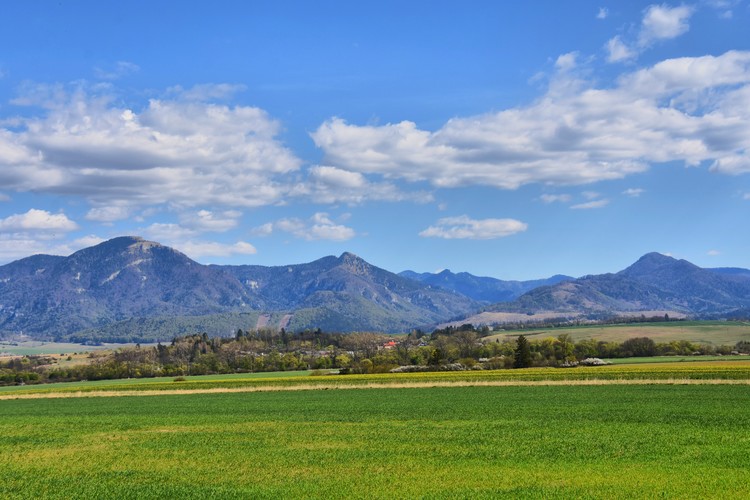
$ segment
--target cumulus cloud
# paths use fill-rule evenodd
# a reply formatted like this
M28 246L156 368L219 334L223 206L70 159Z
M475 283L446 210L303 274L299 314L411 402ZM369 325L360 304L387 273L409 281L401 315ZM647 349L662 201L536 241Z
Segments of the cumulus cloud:
M252 255L257 253L257 249L251 244L247 242L241 241L231 244L226 244L217 242L199 241L186 241L176 243L172 246L194 259L200 259L206 257L228 257L238 255Z
M671 7L665 4L660 5L654 4L645 9L641 23L634 39L625 40L619 35L612 38L606 43L605 48L607 52L607 61L612 63L629 61L634 59L642 52L658 41L672 39L680 36L690 30L689 20L696 10L693 6L683 5L675 7Z
M85 216L86 221L87 220L108 223L126 219L130 216L131 211L129 207L123 206L102 206L100 207L95 207L89 210Z
M0 233L0 263L5 263L22 258L37 254L58 255L69 255L74 251L71 246L57 241L51 241L45 238L40 238L33 234L25 233Z
M53 214L45 210L31 209L27 212L22 214L15 214L0 220L0 230L19 230L23 231L34 230L48 230L66 232L72 231L78 229L78 225L63 213Z
M152 99L143 109L130 109L115 105L107 94L99 94L89 88L41 85L26 87L15 103L44 108L44 115L18 119L21 126L0 129L0 185L20 191L46 192L84 196L94 207L168 204L179 207L194 207L204 205L252 207L278 203L289 190L285 176L300 169L301 161L276 139L281 125L257 107L229 106L183 99L164 100ZM112 218L115 212L96 208L88 215L93 218Z
M198 84L188 89L179 86L169 87L168 93L177 97L178 99L192 101L205 101L222 100L230 98L242 91L246 90L246 86L239 84L229 84L225 83L215 84L211 83L209 84Z
M201 210L194 213L192 212L181 214L181 223L185 226L201 232L225 232L238 226L238 219L243 213L233 210L224 211L220 213L216 213L206 210Z
M652 5L647 8L643 15L641 30L638 42L640 46L647 46L657 40L676 38L689 30L689 19L695 11L694 7L685 5L673 7L664 4L662 5Z
M607 55L607 62L617 62L631 60L635 58L638 55L636 51L627 46L622 40L620 36L615 36L608 41L606 45Z
M589 86L560 86L529 106L465 118L453 118L435 132L420 129L410 121L377 126L350 124L339 118L333 118L323 123L312 135L316 145L324 151L327 165L352 173L380 175L387 179L400 178L411 182L423 181L442 188L472 185L486 185L511 190L532 182L553 185L580 185L621 178L644 171L653 163L680 161L692 167L711 160L713 171L725 173L745 173L750 169L750 52L731 51L718 56L689 57L666 60L652 66L622 75L610 89Z
M331 166L312 166L308 171L308 175L305 181L298 183L289 194L294 197L303 197L315 202L327 204L342 203L353 205L359 204L369 201L387 201L391 202L408 201L419 203L427 203L433 201L432 194L424 191L404 192L392 183L388 182L372 182L362 173L350 171Z
M150 239L163 243L168 242L183 241L198 235L197 231L182 226L174 223L154 223L143 229L143 234Z
M600 7L597 13L596 18L602 20L607 18L609 14L609 13L608 9L604 7Z
M540 197L541 201L547 204L559 202L565 203L571 201L571 196L568 194L542 194Z
M583 210L603 208L609 204L610 200L606 199L600 199L598 200L594 200L587 202L573 205L569 208L577 210Z
M463 216L440 218L434 226L430 226L418 234L422 237L434 237L446 239L475 239L480 240L495 239L509 236L526 230L528 226L526 223L513 219L496 219L492 218L476 220L464 215Z
M142 230L143 234L150 239L177 249L194 259L200 259L206 257L228 257L238 255L249 255L257 253L257 249L250 243L243 241L238 241L234 243L225 243L213 241L206 241L199 238L201 234L199 230L172 223L154 223Z
M304 239L309 241L320 240L345 241L357 236L355 230L347 226L334 222L327 213L320 212L315 214L307 220L303 220L298 218L287 218L281 219L273 223L269 223L259 227L255 231L264 235L268 235L277 230L291 234L297 238Z
M140 68L137 64L126 61L117 61L115 64L108 68L102 68L98 67L94 69L94 74L98 79L105 80L117 80L124 77L139 72Z
M638 197L645 192L645 190L641 188L629 188L624 191L623 192L624 195L631 197Z
M263 236L261 237L270 236L273 232L273 223L269 222L256 227L251 230L251 234L258 236Z
M73 240L72 245L74 248L79 249L90 247L101 243L105 241L105 239L100 237L92 234Z
M71 231L77 229L77 225L63 214L52 214L43 210L32 209L24 214L16 214L0 220L0 263L3 263L37 254L60 255L68 255L83 248L99 243L103 240L97 236L90 235L72 240L64 241L67 234Z
M559 71L569 71L573 69L577 66L577 62L578 52L569 52L571 53L562 54L556 59L555 66Z

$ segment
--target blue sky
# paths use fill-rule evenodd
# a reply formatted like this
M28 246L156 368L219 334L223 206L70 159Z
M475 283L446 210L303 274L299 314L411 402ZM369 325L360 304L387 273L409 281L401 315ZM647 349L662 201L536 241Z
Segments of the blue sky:
M701 0L685 3L557 1L519 2L85 2L53 1L3 2L0 11L0 264L36 253L65 254L118 235L138 235L173 246L202 263L295 264L348 250L387 270L437 271L444 268L506 279L530 279L562 273L576 276L621 270L646 252L659 251L708 267L750 267L750 59L750 3L746 0Z

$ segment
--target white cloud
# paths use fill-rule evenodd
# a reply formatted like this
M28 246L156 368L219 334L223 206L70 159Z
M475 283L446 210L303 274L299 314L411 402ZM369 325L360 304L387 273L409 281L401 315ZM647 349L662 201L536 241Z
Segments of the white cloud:
M580 210L596 209L605 207L609 204L610 200L606 199L602 199L598 200L595 200L579 204L573 205L569 208L573 209Z
M607 53L607 61L611 63L629 61L633 60L643 51L649 48L657 41L672 39L680 36L690 29L689 20L695 11L693 6L683 5L676 7L671 7L665 4L660 5L654 4L645 9L642 20L635 39L623 40L622 36L618 35L610 39L605 46Z
M179 250L194 259L200 259L204 257L227 257L235 255L249 255L257 253L256 248L248 242L238 241L232 244L196 239L200 234L199 230L172 223L153 223L142 231L148 238Z
M662 5L651 5L645 10L638 42L640 46L645 47L657 40L670 39L675 38L685 33L689 30L689 20L695 10L692 6L682 5L674 8L664 4Z
M552 203L559 202L565 203L571 201L571 196L568 194L543 194L539 197L544 203L548 204Z
M40 228L21 228L7 232L0 232L0 263L3 263L37 254L58 255L69 255L78 250L100 243L105 240L97 236L90 235L75 239L71 241L61 241L68 230L62 230L58 228L44 227ZM45 226L54 225L54 223L39 223L31 221L32 225Z
M69 245L40 238L33 234L23 233L0 233L0 263L5 263L22 258L37 254L58 255L68 255L74 251Z
M143 229L143 234L149 238L162 243L167 242L182 241L193 237L197 235L197 231L182 226L178 224L170 223L154 223Z
M272 224L271 228L266 224L255 229L270 234L273 229L289 233L298 238L310 241L319 240L346 241L356 236L356 232L352 228L337 223L330 219L327 213L320 212L313 215L309 220L305 221L298 218L287 218L279 220Z
M607 18L609 14L609 13L608 9L604 7L600 7L597 13L596 18L602 20Z
M3 193L0 193L0 202L4 202L12 200L11 199L9 196Z
M85 216L85 219L88 220L109 223L126 219L130 216L131 211L129 207L123 206L103 206L99 207L95 207L89 210Z
M600 193L593 191L585 191L580 194L587 200L592 200L600 197L601 195Z
M608 41L606 45L607 54L607 62L616 62L625 61L633 59L637 56L637 52L626 45L622 40L620 36L615 36Z
M645 190L641 188L629 188L624 191L623 192L624 195L631 197L638 197L645 192Z
M72 245L76 250L89 247L94 246L101 243L106 240L96 235L88 235L83 237L73 240Z
M187 100L151 100L142 110L116 106L109 95L90 88L40 85L26 87L15 104L41 106L46 114L19 119L20 127L0 128L0 185L19 191L47 192L83 196L95 207L118 206L142 207L165 204L175 207L213 206L252 207L279 203L290 189L288 175L298 170L302 162L275 138L282 128L261 109L244 106L227 106ZM107 216L102 210L91 212L90 217Z
M710 168L711 171L719 172L732 175L737 175L750 172L750 150L746 149L735 154L730 154L722 158L715 159Z
M251 234L258 236L263 236L261 237L270 236L273 232L274 224L269 222L256 227L251 230Z
M238 211L232 210L225 211L218 214L207 210L201 210L194 213L192 212L181 214L181 224L191 229L202 232L225 232L237 226L238 220L242 213Z
M257 253L257 249L252 244L243 241L239 241L233 244L226 244L217 242L195 241L190 241L180 242L170 245L194 259L200 259L206 257L228 257L236 255L252 255Z
M33 230L49 230L67 232L75 230L79 227L75 222L71 220L63 213L53 214L45 210L31 209L23 214L15 214L0 220L0 230L20 230L24 231Z
M526 230L528 226L526 223L513 219L495 219L491 218L478 220L472 219L465 215L462 216L442 218L437 221L436 225L430 226L426 229L420 232L418 236L427 237L434 237L448 239L495 239L509 236Z
M137 73L141 69L138 65L131 62L123 61L117 61L112 67L105 69L97 67L94 70L95 77L102 80L117 80L131 74Z
M324 151L327 164L339 170L415 182L422 181L443 188L473 185L484 185L511 190L530 183L553 185L580 185L621 178L644 171L653 163L680 161L693 166L712 160L714 172L742 173L750 170L750 163L746 151L750 151L750 52L731 51L721 55L672 59L621 76L612 88L595 88L583 84L557 87L531 105L467 118L453 118L435 132L419 129L413 122L405 121L393 124L356 126L336 117L326 121L312 135L316 145Z
M743 199L746 200L750 200L750 193L746 193L743 195Z
M236 94L246 90L246 86L239 84L224 84L198 84L189 89L184 89L180 86L175 86L168 89L168 93L173 95L182 100L206 102L204 101L222 100L230 98Z
M433 201L433 195L424 191L404 192L392 183L386 182L370 182L364 174L329 166L314 166L309 169L307 178L302 182L298 183L290 193L291 196L305 198L317 203L331 204L338 203L344 203L355 205L370 201L388 201L392 202L409 201L416 203L427 203Z
M575 68L577 63L578 52L570 52L569 53L563 54L558 57L555 63L555 67L560 71L569 71Z
M708 256L717 256L721 255L721 252L719 250L711 249L713 250L709 250L707 253Z

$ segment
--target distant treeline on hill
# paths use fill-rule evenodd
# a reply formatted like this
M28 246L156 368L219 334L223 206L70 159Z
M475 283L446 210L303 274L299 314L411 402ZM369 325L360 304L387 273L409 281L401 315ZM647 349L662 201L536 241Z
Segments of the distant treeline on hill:
M644 357L662 355L682 355L750 353L750 342L742 341L733 346L716 347L684 341L657 343L648 337L633 338L620 342L606 342L587 339L574 342L568 334L527 341L523 334L514 340L482 341L481 335L488 333L486 328L478 330L467 324L460 327L434 331L429 335L417 330L406 336L400 337L371 333L337 334L315 330L293 333L264 329L249 331L238 330L233 338L210 337L205 333L174 338L171 343L147 347L120 348L114 351L96 351L91 353L85 364L66 365L51 357L27 356L0 361L0 384L6 385L65 381L214 374L245 372L335 369L342 373L382 373L395 370L408 371L473 369L498 369L531 366L571 366L588 358Z

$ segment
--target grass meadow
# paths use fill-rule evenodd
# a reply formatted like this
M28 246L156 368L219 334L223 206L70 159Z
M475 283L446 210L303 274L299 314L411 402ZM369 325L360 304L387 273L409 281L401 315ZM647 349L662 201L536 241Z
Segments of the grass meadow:
M225 375L171 379L140 379L6 388L0 394L0 498L385 498L750 498L750 361L737 361L640 364L585 368L339 376L307 376L310 372Z
M280 391L274 392L18 400L0 401L0 497L9 498L496 498L729 498L750 497L750 385L603 385L599 386L513 387L448 387L397 389Z
M531 340L557 336L561 334L569 334L575 342L586 339L609 342L622 342L630 338L641 337L648 337L658 343L665 343L684 340L692 342L716 346L727 345L732 346L742 340L750 341L750 323L744 322L709 321L676 321L668 322L604 325L598 325L520 330L507 331L483 338L484 342L507 339L515 340L518 335L522 334Z

